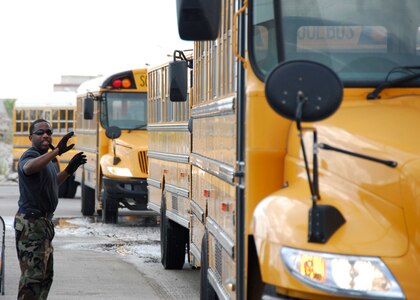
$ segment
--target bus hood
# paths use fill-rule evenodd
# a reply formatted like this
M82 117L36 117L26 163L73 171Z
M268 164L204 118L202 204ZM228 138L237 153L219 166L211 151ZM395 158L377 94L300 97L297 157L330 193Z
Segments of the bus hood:
M318 204L328 204L337 207L347 221L324 245L308 243L308 211L311 206L310 193L306 177L297 129L292 127L287 153L285 179L290 185L266 198L256 207L251 229L257 240L294 247L338 253L351 253L357 255L367 255L395 257L403 256L410 248L419 254L420 248L420 208L420 141L414 133L420 126L420 97L402 97L397 99L368 102L356 102L344 103L338 112L328 119L312 125L317 129L319 142L349 151L397 162L397 167L393 168L379 163L332 151L319 149L320 189L321 199ZM308 158L312 158L312 133L306 131L304 138Z
M147 145L148 141L147 136L147 131L143 130L135 130L137 131L133 131L129 132L123 131L120 137L116 139L115 138L116 146L120 152L121 150L123 154L128 151L132 151L136 152L141 151L147 151Z
M416 136L416 132L420 126L420 96L414 96L410 97L406 96L395 99L377 101L344 103L339 111L330 118L314 125L318 133L318 142L330 145L334 147L384 160L397 162L397 167L393 168L380 163L329 150L319 149L319 163L320 171L330 173L364 189L402 208L403 206L401 184L401 180L411 174L405 174L412 171L405 167L410 163L420 159L420 139ZM297 131L293 129L290 146L288 150L288 157L297 159L302 162L301 151ZM311 158L312 135L308 132L305 136L305 144Z
M108 153L101 157L101 165L104 175L111 177L118 174L118 176L129 177L143 178L147 177L148 171L147 154L148 136L146 130L138 130L128 131L124 130L119 138L116 139L108 144ZM115 165L114 156L114 144L115 146L115 155L118 161ZM124 175L120 175L121 170L125 170Z

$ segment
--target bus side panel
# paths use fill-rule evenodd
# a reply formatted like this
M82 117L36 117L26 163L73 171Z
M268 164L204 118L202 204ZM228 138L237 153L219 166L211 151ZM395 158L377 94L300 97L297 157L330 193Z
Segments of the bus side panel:
M97 182L96 178L97 162L97 149L96 145L97 141L97 131L96 127L97 113L97 106L95 104L94 119L90 120L85 120L83 117L83 97L81 96L77 99L76 126L76 135L78 139L76 146L77 151L83 151L87 159L87 163L83 167L77 170L75 180L81 184L84 177L84 184L89 187L95 189Z
M148 195L149 205L150 205L154 206L149 208L152 209L159 213L160 212L162 193L161 188L156 187L152 185L149 182L148 187Z
M201 263L201 251L202 241L205 231L205 227L202 221L202 216L199 211L194 211L193 209L193 213L191 216L190 240L190 254L189 252L191 264L196 267L200 267Z
M224 163L231 166L235 166L236 160L236 115L230 111L231 114L219 116L198 118L193 120L193 152L210 159Z
M211 274L214 274L214 276L223 288L223 293L228 295L230 299L236 299L236 295L235 290L230 287L234 286L236 281L236 264L232 256L230 256L219 242L214 236L215 235L209 234L209 267Z

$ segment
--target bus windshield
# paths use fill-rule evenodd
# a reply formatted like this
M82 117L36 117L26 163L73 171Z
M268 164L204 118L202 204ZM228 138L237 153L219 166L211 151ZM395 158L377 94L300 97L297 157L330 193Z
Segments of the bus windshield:
M356 0L339 1L335 0L254 0L252 7L252 29L251 48L253 63L264 77L274 66L283 61L302 59L319 62L333 69L339 76L346 86L371 86L385 80L391 80L420 71L420 1L414 0L372 0L368 1ZM413 80L410 84L417 84Z
M129 93L109 92L102 95L103 102L102 103L103 107L101 116L101 120L104 127L111 126L116 126L122 129L126 129L130 130L137 129L146 129L147 125L147 93Z

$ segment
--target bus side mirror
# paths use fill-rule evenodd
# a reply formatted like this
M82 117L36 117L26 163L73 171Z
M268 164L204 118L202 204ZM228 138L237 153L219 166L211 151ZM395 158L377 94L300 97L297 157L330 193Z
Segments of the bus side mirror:
M120 128L116 126L111 126L107 128L105 133L107 137L111 139L115 139L120 137L122 132Z
M94 107L94 99L90 97L86 97L84 100L84 119L88 120L92 120L93 119Z
M187 92L188 88L187 83L188 83L187 74L187 61L182 60L180 61L176 61L169 63L169 94L171 102L185 102L187 99Z
M120 159L116 154L116 143L114 139L118 138L121 136L122 132L120 128L116 126L111 126L107 128L105 133L108 138L112 139L113 155L113 164L116 165L121 161L121 157Z
M314 122L322 120L332 115L339 107L342 101L343 95L343 86L341 81L334 71L324 65L311 61L297 60L282 63L275 67L267 77L265 84L265 94L268 102L273 110L280 115L290 120L301 122Z
M184 40L215 40L218 36L221 11L221 0L177 0L177 15L179 36Z

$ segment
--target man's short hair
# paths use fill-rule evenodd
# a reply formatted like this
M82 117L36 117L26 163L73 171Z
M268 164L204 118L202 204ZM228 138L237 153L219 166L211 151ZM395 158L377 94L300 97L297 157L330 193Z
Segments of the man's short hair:
M29 130L29 135L31 136L33 134L34 126L39 123L43 123L44 122L49 124L50 126L50 124L47 120L43 119L39 119L35 120L35 121L31 123Z

